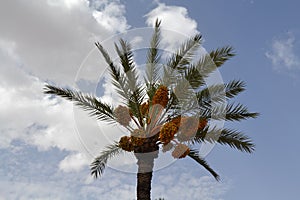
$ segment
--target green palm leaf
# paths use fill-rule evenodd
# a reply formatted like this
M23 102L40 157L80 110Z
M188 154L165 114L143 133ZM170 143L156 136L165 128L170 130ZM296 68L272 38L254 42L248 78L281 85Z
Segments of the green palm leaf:
M188 67L184 69L184 78L189 81L190 84L193 89L197 89L204 85L205 85L205 78L218 67L222 65L226 61L230 58L234 56L233 49L232 47L222 47L224 48L217 49L212 51L201 58L196 65L192 64ZM233 85L227 85L230 86L235 86ZM234 83L229 83L232 84Z
M200 108L202 117L206 118L210 118L216 120L237 121L246 120L244 119L252 118L256 118L259 114L260 113L253 112L249 112L247 107L241 104L236 104L232 103L225 105L221 104L217 104L206 102L200 102L201 107Z
M219 103L223 103L227 100L234 97L240 93L245 90L245 84L243 81L233 80L226 84L222 84L212 85L201 90L201 91L196 93L197 98L200 106L204 104L208 104L215 103L213 104Z
M75 104L90 112L90 115L95 116L97 119L113 123L115 122L115 119L113 115L113 107L107 104L102 102L95 97L88 94L84 94L80 92L69 89L60 88L55 86L50 85L46 85L44 89L44 93L47 94L51 94L59 96L71 101L75 102Z
M115 66L108 53L107 52L99 42L96 42L95 44L98 49L101 53L105 59L110 68L110 73L112 77L112 82L115 87L117 92L124 100L128 101L131 95L130 93L129 84L125 77L123 73L120 72L119 68Z
M196 66L192 65L189 68L185 69L184 73L184 77L189 83L191 87L195 90L196 90L205 84L205 82L204 78L197 68Z
M235 55L233 51L233 48L229 46L227 46L225 47L219 48L215 50L213 50L209 53L206 54L202 56L201 57L196 64L192 64L189 68L193 69L197 69L199 71L196 73L200 74L198 82L202 81L203 82L205 81L204 78L208 77L212 72L216 70L216 68L221 66L228 60Z
M217 67L219 67L224 64L227 60L236 55L235 54L233 51L233 48L229 46L224 46L226 47L219 48L210 52L209 54L211 58L214 62Z
M140 109L139 109L144 97L144 92L143 88L138 82L138 76L135 65L133 59L133 53L132 53L130 44L122 39L120 39L120 48L119 46L115 44L115 48L119 56L121 64L123 68L126 78L127 83L128 83L131 94L128 100L128 104L129 108L133 111L133 113L139 120L141 126L143 126L142 114L140 113Z
M225 85L226 95L227 98L232 98L234 97L245 90L246 85L245 82L244 82L240 80L233 80L231 81Z
M156 84L159 79L159 70L158 65L161 57L158 53L159 49L159 45L161 37L161 33L160 28L161 21L157 20L156 19L154 31L150 44L150 48L148 50L147 55L146 74L146 83L150 84L149 85L148 87L153 87L155 83Z
M99 49L106 61L110 67L110 72L112 76L113 80L113 84L115 87L118 94L127 102L127 106L131 109L132 114L139 119L140 124L142 124L142 117L140 112L139 107L143 100L144 95L144 91L142 86L138 84L137 79L138 81L138 76L135 67L133 59L133 54L130 45L125 40L120 39L120 48L116 43L115 46L116 50L119 56L121 64L123 68L123 72L120 71L113 63L107 52L100 43L96 43L97 48Z
M201 165L208 171L212 174L217 181L221 180L220 179L219 175L212 169L204 159L200 157L198 151L194 150L191 150L189 154L187 155L194 160L199 164Z
M233 148L235 148L243 152L251 153L255 150L255 146L250 139L250 138L244 135L240 132L233 130L228 129L224 129L223 131L222 129L222 133L218 140L218 143L225 145L227 145Z
M202 35L198 34L194 35L196 36L190 38L185 42L184 42L178 50L173 54L171 56L167 61L166 65L164 67L164 73L162 79L162 83L167 86L175 82L177 74L188 67L189 63L190 64L195 53L199 48L201 43L202 37Z
M228 104L226 110L226 120L233 121L237 121L244 120L248 118L256 118L259 114L255 112L249 112L247 107L241 104L237 104L231 103L232 104Z
M171 68L174 69L180 69L178 70L185 68L186 65L189 65L192 60L193 57L195 52L197 51L201 43L202 37L202 35L198 34L196 34L196 35L190 38L181 45L181 46L176 53L173 54L167 61L166 65Z
M229 99L234 97L240 93L245 90L245 85L243 81L233 80L226 84L219 84L210 86L203 89L199 92L195 93L194 89L187 80L183 78L183 80L177 81L175 88L178 91L180 91L176 97L180 99L182 114L187 113L193 111L196 113L200 113L203 117L207 118L211 117L218 120L225 119L231 121L239 121L243 119L256 117L259 114L248 112L248 109L240 104L238 105L234 105L230 104L226 107L224 107Z
M107 146L105 150L101 152L100 156L96 157L92 163L91 164L90 169L91 171L91 175L95 177L96 178L100 177L103 173L107 163L109 159L110 159L121 153L123 150L117 145L119 144L115 142L114 144L110 145Z
M203 130L198 130L197 133L192 142L195 143L207 142L214 143L218 143L222 145L227 145L243 152L251 153L255 150L255 146L254 144L249 137L246 136L242 133L238 131L229 129L222 129L212 128L210 131L209 128L207 128Z

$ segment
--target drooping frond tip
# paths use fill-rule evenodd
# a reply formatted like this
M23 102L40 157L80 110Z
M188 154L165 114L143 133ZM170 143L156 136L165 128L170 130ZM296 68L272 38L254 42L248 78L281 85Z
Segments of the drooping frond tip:
M122 150L119 146L117 142L114 142L114 144L110 145L107 146L105 150L101 152L100 156L96 157L90 166L91 174L94 178L96 178L100 177L103 173L107 163L109 159L111 159L122 152Z
M193 150L192 149L188 155L190 157L194 160L199 164L201 165L214 176L214 178L218 181L220 180L220 176L213 170L203 158L201 158L198 152L199 151Z

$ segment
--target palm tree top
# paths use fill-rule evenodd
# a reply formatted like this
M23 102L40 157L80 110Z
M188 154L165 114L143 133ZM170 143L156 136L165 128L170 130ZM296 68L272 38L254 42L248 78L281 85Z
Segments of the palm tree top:
M218 128L213 125L213 120L239 121L257 117L258 113L248 111L247 107L239 103L232 103L232 99L245 90L245 83L240 80L233 80L226 84L218 84L207 86L204 80L214 71L235 55L233 48L229 46L215 49L204 55L199 56L198 60L194 61L202 42L202 36L197 34L186 40L163 64L159 48L161 37L160 21L156 20L154 31L147 54L147 59L144 82L139 81L139 75L134 60L133 52L130 44L122 39L114 46L119 57L120 67L112 61L108 53L99 42L94 43L109 66L109 71L113 85L123 101L123 105L114 106L101 101L98 97L78 91L50 85L45 86L45 93L59 96L71 101L81 107L99 120L125 127L128 132L121 137L119 141L107 146L91 164L91 174L96 178L102 175L108 160L122 152L132 152L136 155L152 152L154 158L159 156L158 152L159 148L164 152L168 151L172 152L172 156L177 159L190 158L202 166L218 181L219 176L199 154L199 151L195 148L195 144L207 143L217 143L234 148L243 152L252 153L255 147L251 139L239 131L226 128Z

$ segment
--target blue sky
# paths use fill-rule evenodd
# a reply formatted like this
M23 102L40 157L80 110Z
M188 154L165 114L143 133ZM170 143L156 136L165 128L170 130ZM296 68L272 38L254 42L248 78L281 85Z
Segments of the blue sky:
M45 81L64 86L79 85L86 90L97 85L100 74L105 70L102 66L96 68L99 54L93 54L84 63L84 71L81 65L93 47L95 40L103 41L117 33L132 29L150 26L152 18L161 17L163 21L163 27L189 36L200 31L204 39L203 47L208 50L226 45L233 45L237 55L220 69L223 80L241 79L247 83L247 90L235 100L246 104L252 110L262 113L258 119L235 123L226 123L226 125L243 131L252 138L256 145L256 152L250 155L241 153L223 146L216 146L206 158L213 168L221 175L222 180L219 184L204 170L193 162L186 159L175 162L168 166L154 173L152 198L164 197L168 199L238 200L267 199L299 199L300 161L298 157L300 137L298 133L300 89L300 47L299 2L295 0L280 1L260 0L234 0L228 1L216 0L184 1L180 0L158 1L135 0L131 1L108 1L64 0L32 1L13 0L0 2L0 180L0 199L135 199L135 174L119 171L121 165L117 162L107 169L103 177L95 182L89 175L89 164L92 158L87 153L79 139L92 146L93 153L100 150L106 140L102 134L94 141L88 133L99 132L99 125L68 103L59 99L50 99L41 93ZM104 85L101 94L109 95L109 85ZM79 78L90 80L83 83ZM106 127L100 131L113 130Z

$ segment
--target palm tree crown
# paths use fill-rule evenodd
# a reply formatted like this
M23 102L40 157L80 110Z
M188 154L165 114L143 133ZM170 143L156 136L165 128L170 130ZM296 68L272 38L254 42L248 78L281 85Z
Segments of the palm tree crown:
M97 97L74 90L62 88L46 84L44 93L56 95L74 102L99 120L111 123L116 123L126 128L129 134L122 136L120 140L106 147L101 153L91 164L91 174L96 178L102 175L108 160L122 152L133 152L138 161L138 199L151 199L144 193L150 192L153 166L153 161L158 155L159 148L164 152L170 151L173 157L177 159L188 157L194 160L210 172L215 179L219 180L219 176L200 155L195 145L203 143L217 143L231 147L244 152L250 153L254 151L254 145L250 139L242 133L236 130L225 128L218 128L213 124L213 120L238 121L257 117L258 113L251 112L242 104L229 102L230 100L240 93L245 90L245 82L238 80L233 80L226 84L217 84L208 86L204 83L206 78L229 59L234 56L233 48L228 46L214 50L200 57L195 63L194 58L201 45L202 37L199 33L190 38L180 46L180 48L167 59L166 63L161 66L161 55L159 49L161 34L160 23L157 19L148 51L144 82L139 81L137 70L133 57L133 53L130 44L122 39L114 46L120 59L121 67L116 66L107 52L99 42L95 44L108 64L113 84L117 92L122 98L124 104L116 107L103 102Z

